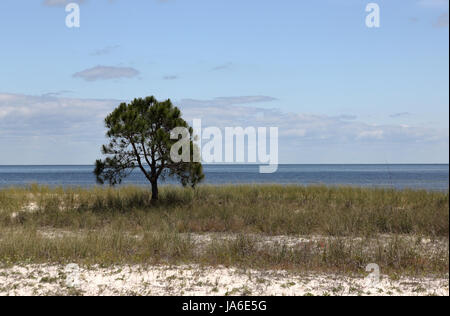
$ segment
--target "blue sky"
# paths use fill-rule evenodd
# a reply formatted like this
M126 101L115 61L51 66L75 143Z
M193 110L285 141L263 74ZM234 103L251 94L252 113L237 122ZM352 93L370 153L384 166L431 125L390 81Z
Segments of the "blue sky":
M284 163L449 163L449 89L448 0L398 0L394 1L330 0L307 1L289 0L81 0L81 27L69 29L65 25L65 0L1 0L0 8L0 164L91 164L99 155L99 145L104 142L102 118L120 102L153 94L159 99L171 98L189 118L201 117L205 124L220 126L278 126L280 130L280 161ZM381 28L367 28L365 7L371 1L380 5Z

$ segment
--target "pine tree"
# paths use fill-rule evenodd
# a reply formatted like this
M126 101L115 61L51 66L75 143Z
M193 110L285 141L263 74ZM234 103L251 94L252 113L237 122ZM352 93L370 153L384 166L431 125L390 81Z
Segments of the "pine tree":
M102 146L102 153L107 157L103 160L97 160L94 172L98 183L102 184L106 182L113 186L121 183L122 179L130 174L135 168L139 168L150 183L152 188L152 200L158 200L158 181L167 177L176 177L184 187L190 184L193 188L204 179L202 164L194 161L194 142L193 130L181 116L181 111L173 105L170 99L159 103L152 95L151 97L134 99L130 104L122 103L110 114L105 118L105 124L108 130L106 135L110 140L109 144ZM170 158L171 148L178 140L171 139L171 131L177 127L185 128L189 131L190 153L190 161L175 162Z

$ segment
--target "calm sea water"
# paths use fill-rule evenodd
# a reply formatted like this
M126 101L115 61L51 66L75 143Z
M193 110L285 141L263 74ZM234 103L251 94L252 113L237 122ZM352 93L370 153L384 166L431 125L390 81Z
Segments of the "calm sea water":
M321 184L335 186L344 185L366 187L383 187L401 189L408 188L445 191L449 189L449 164L435 164L433 165L280 165L278 171L273 174L259 174L257 165L208 165L204 166L206 178L204 183L217 185L228 184L253 184L257 183L311 185ZM76 166L0 166L0 187L17 186L24 186L34 183L52 186L71 186L88 187L96 185L95 178L92 173L93 167L88 165ZM124 180L123 184L148 185L147 181L140 172L136 171ZM168 180L165 184L171 184L175 182Z

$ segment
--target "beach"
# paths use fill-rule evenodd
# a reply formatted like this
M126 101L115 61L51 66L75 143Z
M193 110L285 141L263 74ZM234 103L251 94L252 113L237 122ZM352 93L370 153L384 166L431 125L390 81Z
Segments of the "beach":
M168 186L162 188L160 201L151 201L148 189L142 187L100 188L53 188L35 185L27 188L0 189L0 279L3 284L0 295L299 295L448 295L449 247L448 192L316 186L309 187L272 185L203 186L194 190ZM75 276L79 283L70 285L70 276Z

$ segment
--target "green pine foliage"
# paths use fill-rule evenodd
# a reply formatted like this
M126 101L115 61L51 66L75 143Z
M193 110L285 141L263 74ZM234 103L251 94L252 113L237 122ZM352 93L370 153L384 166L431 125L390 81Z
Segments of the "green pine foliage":
M204 176L201 163L194 161L194 139L193 130L181 116L181 112L169 99L161 103L152 97L134 99L130 104L122 103L110 114L105 118L105 124L108 130L106 135L110 140L109 144L103 145L102 153L107 157L103 160L97 160L94 172L100 185L107 182L111 185L120 184L123 178L130 174L135 168L139 168L151 184L152 188L152 200L159 200L158 180L165 177L176 177L184 187L188 185L194 187L203 180ZM189 155L191 159L187 161L176 162L171 159L171 148L180 139L171 139L171 131L177 127L186 128L189 132L190 151Z

